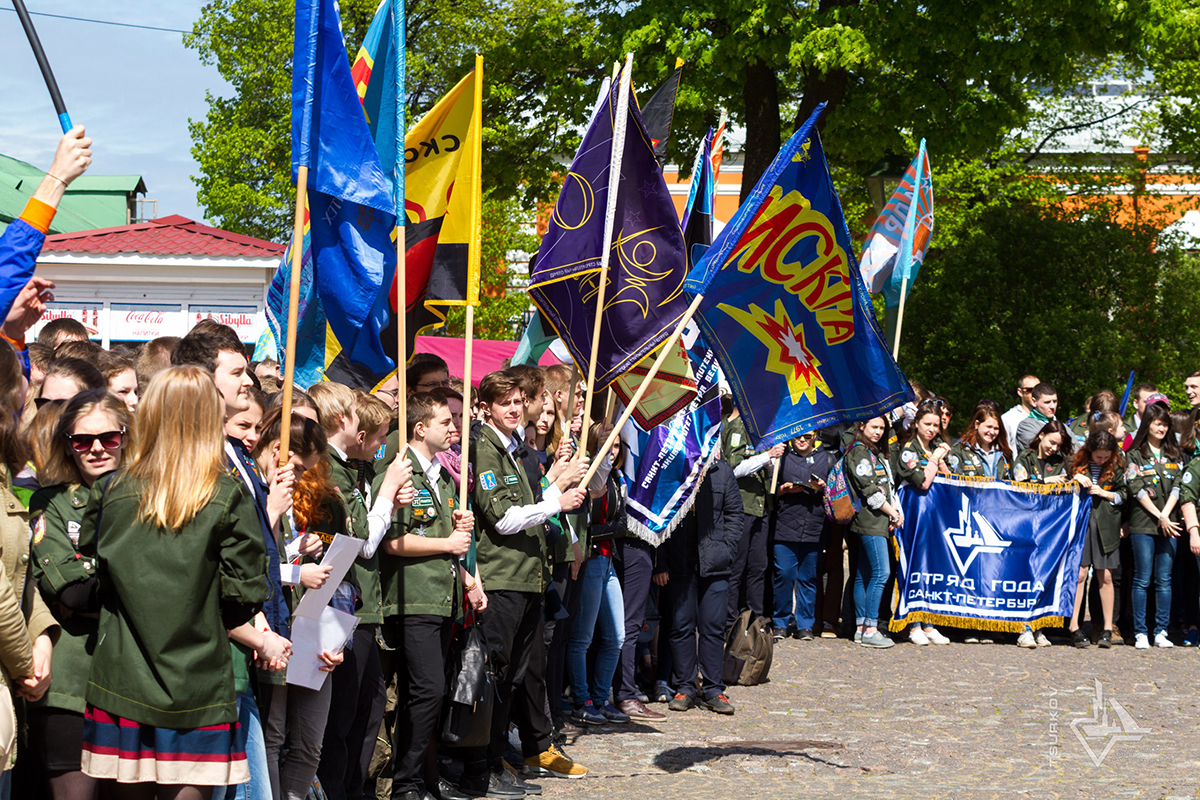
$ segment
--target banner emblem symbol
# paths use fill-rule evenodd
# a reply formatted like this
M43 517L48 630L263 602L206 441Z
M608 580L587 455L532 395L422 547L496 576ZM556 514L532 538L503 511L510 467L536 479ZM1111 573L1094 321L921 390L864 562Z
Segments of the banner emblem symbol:
M959 528L947 528L942 534L950 545L950 552L961 574L965 576L969 567L979 554L983 553L1000 554L1011 545L1011 542L1003 540L991 523L978 512L971 514L969 498L963 496L961 509L959 513ZM960 556L961 549L970 547L970 551L965 561ZM974 519L975 527L971 526Z

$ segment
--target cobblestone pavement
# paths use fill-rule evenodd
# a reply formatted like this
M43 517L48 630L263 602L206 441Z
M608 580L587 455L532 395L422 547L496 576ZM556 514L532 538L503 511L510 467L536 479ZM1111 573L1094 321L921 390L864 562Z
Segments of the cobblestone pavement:
M732 687L728 693L738 712L730 718L699 709L674 714L661 705L651 706L670 715L665 723L597 727L577 737L566 752L592 771L583 781L544 780L544 798L716 798L720 800L809 797L1159 798L1200 796L1200 729L1196 704L1200 657L1195 648L1139 651L1129 646L1078 651L1065 643L1032 651L1003 643L917 647L902 641L889 650L870 650L842 639L806 642L787 640L777 645L770 683L756 687Z

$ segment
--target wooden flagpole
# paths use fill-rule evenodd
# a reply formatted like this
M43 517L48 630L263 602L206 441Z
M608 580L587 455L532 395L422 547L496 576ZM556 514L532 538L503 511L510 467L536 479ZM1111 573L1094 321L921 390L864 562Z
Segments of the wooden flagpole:
M474 171L477 179L471 186L472 199L473 231L468 251L468 274L479 274L479 263L481 256L481 221L482 211L481 174L482 80L483 58L477 53L475 67L474 104L475 124L474 157L476 161ZM460 462L459 508L465 511L468 506L468 467L470 420L470 405L472 394L472 369L474 326L474 305L470 303L471 287L467 286L468 300L465 311L465 328L463 386L463 429L460 433L460 441L463 452Z
M631 417L634 410L670 354L683 331L694 316L703 300L704 295L697 295L684 313L671 335L663 345L661 351L617 420L607 439L597 451L597 456L592 461L580 484L586 487L603 461L603 457L612 447L619 435L622 428Z
M289 462L291 417L293 403L300 280L302 262L304 213L307 189L308 167L302 164L298 169L293 232L285 354L285 363L280 438L279 467L285 466Z
M905 306L908 282L907 274L902 280L894 342L893 347L893 359L898 360L899 345Z
M627 112L631 87L632 53L628 53L622 74L612 140L608 186L607 207L596 300L596 308L589 363L580 443L578 452L586 456L597 363L604 309L618 194L620 187L620 170L628 116Z
M770 488L770 493L775 494L777 490L781 462L783 458L780 458L775 460Z

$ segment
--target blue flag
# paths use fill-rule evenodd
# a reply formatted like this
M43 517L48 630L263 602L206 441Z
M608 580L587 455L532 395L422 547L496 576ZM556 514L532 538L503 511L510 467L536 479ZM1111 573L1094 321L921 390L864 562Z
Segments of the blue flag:
M967 480L938 476L926 492L903 487L899 493L905 519L895 536L898 554L897 588L898 604L890 629L900 631L913 621L989 630L1019 632L1025 627L1059 626L1072 616L1077 579L1091 511L1091 498L1065 485L1043 485L1032 491L995 481Z
M696 317L708 342L716 351L752 441L761 448L784 442L804 432L836 423L869 419L905 403L909 384L885 346L854 259L851 241L815 127L823 103L781 150L745 202L686 280L686 292L704 297Z
M325 379L327 328L327 321L315 283L309 227L308 210L306 205L303 231L294 378L296 386L304 389ZM255 353L255 361L268 355L283 364L286 339L293 243L289 243L267 291L265 311L271 336L269 342L260 341Z
M335 0L297 0L292 107L292 172L295 181L300 166L308 167L309 232L315 289L329 328L339 344L341 354L353 367L359 383L368 386L384 377L395 367L380 342L380 332L388 320L388 290L393 282L395 267L393 232L396 217L391 184L382 167L351 74Z
M604 388L666 340L687 308L682 288L687 269L682 230L653 147L635 102L629 102L623 122L627 126L618 181L611 181L610 171L614 126L619 117L620 80L615 82L598 107L566 178L540 246L530 279L529 295L562 339L577 364L586 366L590 359L609 191L618 191L597 364L596 390Z
M665 422L646 431L631 420L622 431L622 437L629 449L630 457L626 460L624 468L628 482L626 527L631 534L655 546L666 540L692 507L698 490L719 446L721 426L721 404L718 388L721 378L721 371L713 351L705 342L696 324L692 322L685 328L681 339L692 365L697 387L695 396L685 408Z

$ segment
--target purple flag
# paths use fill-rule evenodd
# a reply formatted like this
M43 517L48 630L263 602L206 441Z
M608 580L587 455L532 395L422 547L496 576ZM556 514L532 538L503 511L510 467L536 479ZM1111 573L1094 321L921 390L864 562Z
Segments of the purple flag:
M682 229L636 103L629 101L619 181L610 181L614 121L618 118L620 81L615 81L603 103L599 105L566 178L531 272L529 294L582 368L589 363L609 191L618 191L596 374L596 390L604 388L667 339L688 306L682 290L687 267Z

